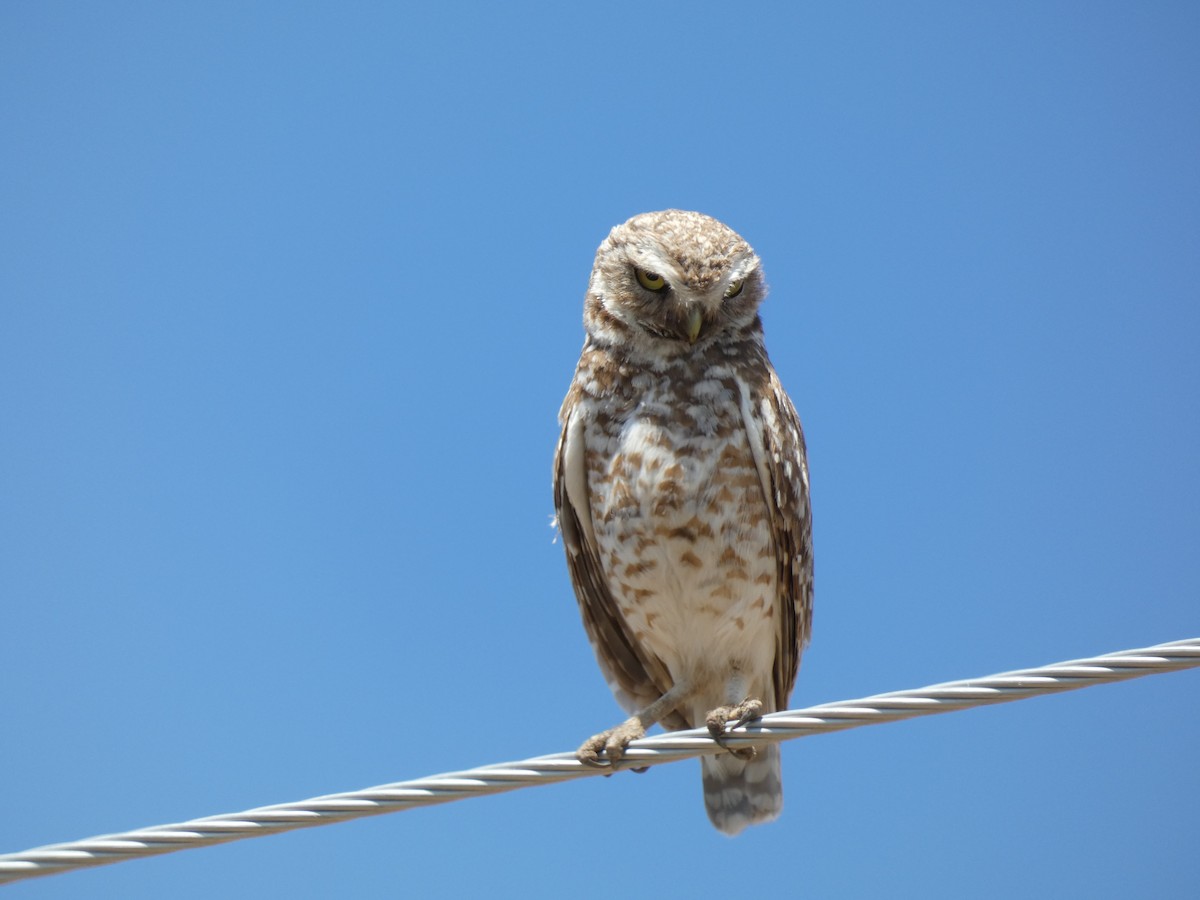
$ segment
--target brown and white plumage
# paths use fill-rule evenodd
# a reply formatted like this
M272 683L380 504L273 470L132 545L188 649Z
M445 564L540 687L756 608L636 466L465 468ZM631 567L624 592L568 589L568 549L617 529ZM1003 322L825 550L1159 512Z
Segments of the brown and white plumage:
M563 431L556 451L554 497L571 577L587 632L605 678L630 720L585 742L578 754L587 762L618 761L625 746L656 721L672 731L705 723L718 735L728 723L786 707L811 626L812 554L807 462L800 422L766 355L758 309L766 290L757 257L747 243L724 224L698 213L670 210L637 216L614 228L598 250L585 302L586 343L559 417ZM751 759L728 753L702 759L706 808L715 826L728 834L777 816L782 804L778 747L768 747Z

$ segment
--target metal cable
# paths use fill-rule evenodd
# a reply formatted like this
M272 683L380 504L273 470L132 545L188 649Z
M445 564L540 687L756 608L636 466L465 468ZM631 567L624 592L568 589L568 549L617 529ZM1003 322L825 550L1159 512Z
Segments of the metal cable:
M571 753L559 753L516 762L499 764L228 814L157 826L0 855L0 884L77 869L330 823L601 774L610 770L581 765ZM732 747L774 743L800 737L1004 702L1200 666L1200 637L989 676L769 714L728 734L725 744ZM646 766L723 751L704 728L653 736L631 743L622 766Z

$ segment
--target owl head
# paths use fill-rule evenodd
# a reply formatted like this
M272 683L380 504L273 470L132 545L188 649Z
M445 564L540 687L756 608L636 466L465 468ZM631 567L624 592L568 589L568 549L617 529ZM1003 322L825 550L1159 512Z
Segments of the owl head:
M632 355L651 359L676 358L730 337L738 339L761 330L757 312L766 290L757 255L738 234L717 220L697 212L670 210L640 214L613 228L597 252L585 304L584 322L590 338L611 346L621 346Z

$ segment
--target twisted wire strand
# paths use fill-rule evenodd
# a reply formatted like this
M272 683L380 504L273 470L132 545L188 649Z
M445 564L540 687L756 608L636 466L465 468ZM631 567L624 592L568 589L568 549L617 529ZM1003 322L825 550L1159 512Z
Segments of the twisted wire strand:
M558 753L515 762L498 764L248 810L34 848L19 853L0 854L0 884L73 870L407 809L607 773L608 769L582 765L572 753ZM1026 698L1200 666L1200 637L1026 669L769 714L726 735L725 744L731 747L756 745ZM647 737L630 744L623 766L647 766L723 751L704 728Z

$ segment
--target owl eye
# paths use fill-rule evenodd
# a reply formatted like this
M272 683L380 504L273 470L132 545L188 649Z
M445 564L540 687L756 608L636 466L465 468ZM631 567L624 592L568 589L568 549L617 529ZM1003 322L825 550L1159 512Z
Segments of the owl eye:
M728 285L724 295L725 299L733 298L739 295L743 289L744 279L738 279Z
M662 291L666 287L666 283L663 277L655 273L648 272L635 268L635 274L638 281L641 286L649 291L656 292Z

